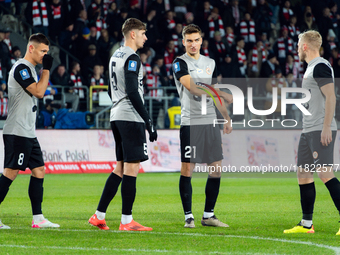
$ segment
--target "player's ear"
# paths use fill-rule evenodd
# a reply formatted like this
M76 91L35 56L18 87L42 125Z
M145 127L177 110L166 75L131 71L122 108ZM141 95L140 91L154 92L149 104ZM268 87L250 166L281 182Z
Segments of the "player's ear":
M134 39L135 39L136 35L135 30L131 30L130 35L131 38Z

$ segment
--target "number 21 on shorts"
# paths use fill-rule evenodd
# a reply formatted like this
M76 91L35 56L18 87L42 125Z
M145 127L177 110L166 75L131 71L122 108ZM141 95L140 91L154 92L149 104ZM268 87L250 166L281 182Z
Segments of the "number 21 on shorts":
M185 149L185 155L184 153L185 158L196 158L196 146L186 146Z

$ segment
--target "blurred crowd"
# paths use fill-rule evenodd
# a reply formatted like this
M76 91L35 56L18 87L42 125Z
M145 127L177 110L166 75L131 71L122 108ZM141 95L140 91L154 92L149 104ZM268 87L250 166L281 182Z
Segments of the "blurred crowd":
M194 23L200 26L203 32L203 42L200 54L213 58L216 63L219 78L265 78L269 81L256 89L256 96L271 96L272 87L298 87L307 64L299 62L297 50L298 35L305 30L314 29L319 31L323 38L321 56L330 61L333 67L335 77L340 77L339 32L340 15L338 11L339 0L216 0L202 1L180 0L67 0L42 0L22 1L15 2L15 14L33 26L33 32L42 32L58 45L72 54L77 60L60 51L60 65L55 68L51 76L51 84L78 87L76 86L108 85L108 62L113 52L124 43L121 28L125 20L131 17L138 18L147 24L147 40L143 49L138 51L143 63L146 93L154 99L153 107L159 107L163 104L159 97L167 95L161 89L154 90L155 87L175 87L171 65L175 58L184 53L181 34L184 26ZM9 70L11 65L21 56L20 48L11 45L8 31L0 29L0 54L1 62L0 77L6 77L1 70ZM74 95L78 95L80 102L88 96L86 90L72 88L67 91L74 110L79 110ZM0 90L2 94L6 93L6 81L2 78ZM0 7L9 7L11 3L0 2ZM249 84L242 82L241 89L245 90ZM66 67L66 63L70 63L68 71ZM175 89L167 93L177 93ZM2 8L2 15L7 14Z

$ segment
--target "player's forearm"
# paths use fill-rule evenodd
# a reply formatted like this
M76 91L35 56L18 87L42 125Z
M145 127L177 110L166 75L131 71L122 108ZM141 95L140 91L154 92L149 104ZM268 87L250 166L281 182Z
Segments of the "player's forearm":
M229 121L230 121L230 118L228 113L227 106L225 103L225 101L222 97L221 99L222 104L221 106L220 102L217 102L217 108L224 118L225 119Z
M38 98L43 98L49 82L49 78L50 72L51 71L43 69L40 79L36 84L35 93L31 93Z
M327 96L326 95L325 108L325 116L323 126L325 128L329 128L331 125L335 110L336 102L336 98L334 94L333 95Z

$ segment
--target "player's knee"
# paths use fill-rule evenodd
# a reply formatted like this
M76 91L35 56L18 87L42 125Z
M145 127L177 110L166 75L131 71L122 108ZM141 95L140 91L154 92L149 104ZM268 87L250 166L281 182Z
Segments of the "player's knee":
M45 172L45 166L40 166L42 167L39 167L32 169L32 176L38 178L44 178Z
M19 170L15 170L7 168L5 168L3 172L3 175L9 179L13 181L17 176L19 172Z
M182 163L181 170L181 174L182 176L191 177L191 172L192 174L190 163Z

